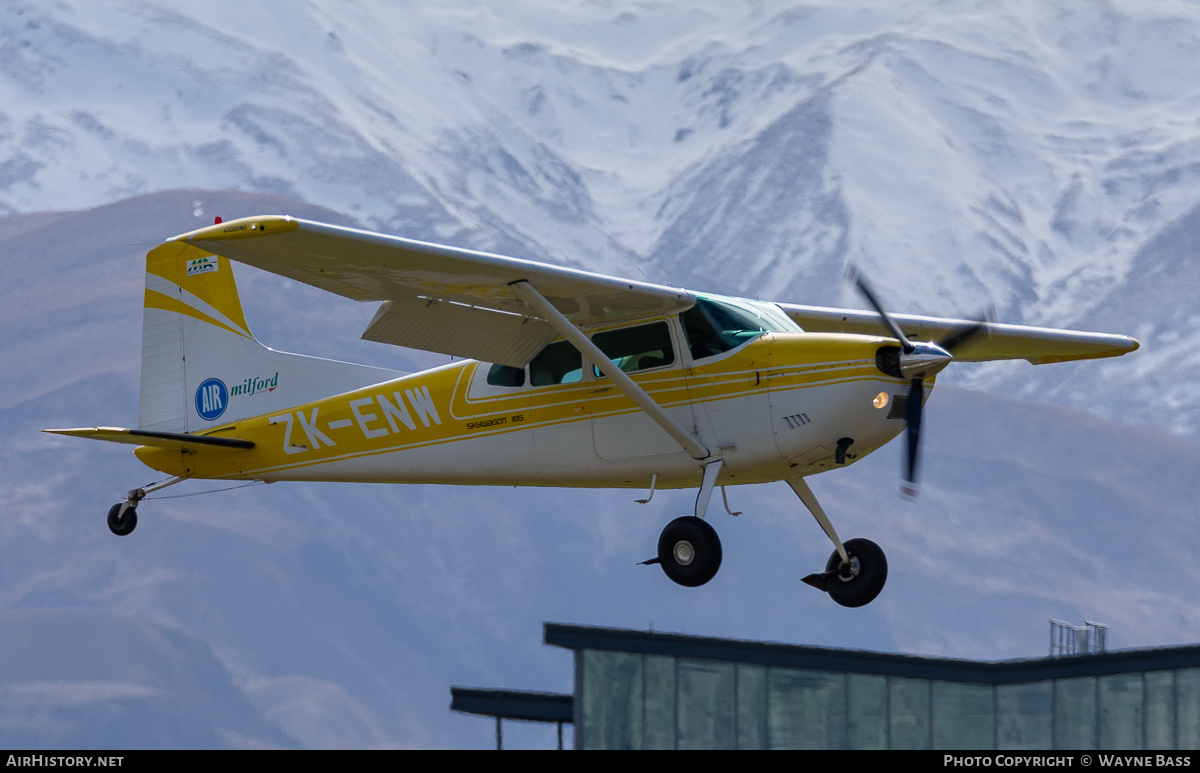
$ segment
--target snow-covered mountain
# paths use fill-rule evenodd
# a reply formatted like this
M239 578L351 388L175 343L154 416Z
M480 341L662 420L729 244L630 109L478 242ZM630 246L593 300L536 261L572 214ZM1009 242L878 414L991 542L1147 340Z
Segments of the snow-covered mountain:
M0 209L0 313L6 334L0 342L0 498L0 640L23 653L0 672L0 744L84 746L489 746L492 726L446 712L450 683L569 691L570 658L540 645L540 622L554 620L982 658L1040 655L1048 617L1110 622L1116 647L1187 642L1200 638L1192 522L1200 437L1198 275L1189 248L1199 230L1200 10L1189 4L1136 2L760 3L211 2L182 10L171 2L58 2L0 4ZM165 237L225 217L276 211L679 285L807 303L861 305L840 277L848 261L864 267L896 310L967 315L995 302L1001 320L1135 334L1144 348L1119 360L1032 367L1022 363L952 368L930 400L925 488L916 507L895 498L896 448L813 482L842 534L875 538L892 558L890 586L870 608L844 611L797 582L828 556L828 543L784 486L730 490L743 517L720 523L726 566L710 586L690 592L633 563L650 555L660 526L689 507L687 491L661 494L645 509L620 492L284 485L145 504L138 532L120 541L102 526L106 507L148 475L126 450L39 435L40 427L135 423L144 252ZM261 274L239 273L252 329L273 347L411 370L446 359L356 340L372 310ZM108 666L114 647L145 665Z
M1053 400L1195 438L1200 429L1193 386L1200 362L1188 349L1198 286L1163 268L1165 243L1186 244L1200 159L1200 8L1182 3L1040 1L911 3L526 2L212 2L182 10L174 2L11 2L0 9L0 208L11 213L81 208L156 189L201 187L285 194L346 213L379 230L685 285L808 303L860 304L839 277L851 260L866 268L898 310L963 315L995 303L1001 320L1062 326L1091 325L1143 337L1144 352L1070 376L1058 368L960 370L960 383Z

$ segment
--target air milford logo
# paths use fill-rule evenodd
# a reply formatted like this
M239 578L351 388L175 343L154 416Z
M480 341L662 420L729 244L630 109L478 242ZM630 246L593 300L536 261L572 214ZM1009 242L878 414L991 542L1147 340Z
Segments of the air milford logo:
M202 257L188 260L186 264L186 275L189 276L217 271L219 265L217 256L212 255Z
M279 374L277 371L271 378L250 377L230 388L220 379L210 378L204 381L197 389L195 396L195 408L198 415L206 421L214 421L223 415L231 397L241 395L249 396L259 393L272 391L277 388Z
M206 421L215 421L224 413L228 403L229 394L225 384L220 379L210 378L200 384L195 395L195 408L198 415Z
M243 383L233 386L230 390L230 396L245 395L252 395L264 391L269 392L277 388L279 372L276 372L272 378L257 378L253 377L245 379Z

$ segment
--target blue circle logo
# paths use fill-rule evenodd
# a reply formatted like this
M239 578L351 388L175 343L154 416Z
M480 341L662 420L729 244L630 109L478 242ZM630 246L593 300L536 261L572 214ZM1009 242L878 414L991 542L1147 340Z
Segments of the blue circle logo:
M197 414L206 421L215 421L224 413L228 403L228 391L225 384L221 380L214 378L209 378L198 387L195 397L195 406Z

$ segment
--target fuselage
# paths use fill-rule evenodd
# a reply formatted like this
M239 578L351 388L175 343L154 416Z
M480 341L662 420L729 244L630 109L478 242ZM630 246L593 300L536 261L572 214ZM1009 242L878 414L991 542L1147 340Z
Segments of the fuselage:
M696 486L702 462L695 459L589 363L552 377L539 374L536 362L522 371L466 360L208 430L202 434L247 439L256 445L248 451L183 452L142 446L136 453L145 464L171 475L200 478L591 487L647 487L654 475L660 488ZM719 484L758 483L811 474L833 467L840 439L853 439L843 463L851 463L888 442L904 428L903 412L895 410L908 382L884 374L877 368L876 351L894 341L874 336L763 331L716 355L699 357L679 316L662 319L671 338L629 376L713 454L724 459Z

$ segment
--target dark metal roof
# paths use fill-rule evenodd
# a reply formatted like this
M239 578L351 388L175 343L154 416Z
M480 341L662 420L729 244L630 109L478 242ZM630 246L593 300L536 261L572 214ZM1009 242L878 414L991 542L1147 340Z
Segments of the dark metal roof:
M798 645L723 639L677 634L548 623L544 626L544 643L577 651L588 649L749 663L762 665L976 683L999 684L1145 671L1200 667L1200 645L1116 651L1099 654L1001 661L971 661Z
M569 694L545 693L541 692L451 687L452 699L451 710L467 713L508 719L550 722L573 722L573 696Z

